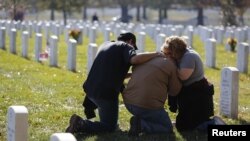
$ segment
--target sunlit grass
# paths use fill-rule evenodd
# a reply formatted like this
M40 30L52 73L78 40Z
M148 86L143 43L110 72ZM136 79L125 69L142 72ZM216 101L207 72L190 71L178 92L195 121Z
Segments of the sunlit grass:
M34 44L35 40L34 35L29 40L29 54L27 59L21 57L21 37L19 31L16 43L17 47L17 54L11 54L9 51L9 40L8 35L6 40L7 50L0 50L0 78L1 82L0 89L0 140L6 140L6 122L7 108L12 105L23 105L27 107L29 112L29 141L44 141L49 139L50 135L56 132L63 132L67 126L71 114L76 113L84 117L82 105L81 106L84 95L82 88L82 84L86 77L87 51L88 39L84 34L83 45L77 45L77 59L76 72L71 72L67 70L67 45L64 40L64 35L61 35L58 44L58 67L49 67L48 60L44 62L38 62L34 61ZM215 86L215 93L214 97L215 109L215 113L219 115L220 78L220 74L223 67L232 66L236 67L236 53L226 52L223 45L217 45L216 58L216 69L204 67L206 76ZM126 135L129 128L129 121L130 115L124 107L120 107L119 123L121 130L114 133L87 137L78 137L79 140L153 140L170 140L174 137L166 135L143 136L139 138L130 138ZM249 73L245 74L241 73L239 83L239 120L234 120L224 117L223 118L228 124L249 124L250 120L250 77ZM197 36L195 36L193 46L200 54L205 63L205 56L204 45ZM145 51L155 51L155 46L154 41L147 36L146 37ZM206 140L206 136L200 134L190 133L191 140ZM97 44L100 45L104 40L100 32L98 35ZM175 131L176 135L175 136L176 140L186 140ZM43 36L43 51L45 50L46 42ZM169 113L173 121L176 115L172 113ZM114 39L113 35L110 39ZM250 68L250 64L248 64L248 68Z

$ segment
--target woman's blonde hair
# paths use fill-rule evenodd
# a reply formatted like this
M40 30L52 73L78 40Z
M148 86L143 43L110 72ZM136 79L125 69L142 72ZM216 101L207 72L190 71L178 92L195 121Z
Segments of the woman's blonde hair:
M175 59L179 59L183 56L187 49L187 44L185 40L184 39L184 38L177 36L169 36L171 37L167 37L165 40L165 43L163 44L162 49L165 48L169 49L170 53L171 51L171 57L172 55Z

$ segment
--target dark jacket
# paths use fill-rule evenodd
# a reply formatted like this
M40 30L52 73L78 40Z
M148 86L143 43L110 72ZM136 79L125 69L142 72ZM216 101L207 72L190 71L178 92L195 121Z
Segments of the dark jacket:
M192 84L188 86L183 86L181 91L178 96L174 97L169 96L168 103L172 112L176 112L177 108L178 110L178 114L176 120L176 127L179 131L188 130L192 130L202 123L210 119L210 117L214 115L213 96L214 92L214 88L213 84L209 83L206 78L203 78L203 79Z

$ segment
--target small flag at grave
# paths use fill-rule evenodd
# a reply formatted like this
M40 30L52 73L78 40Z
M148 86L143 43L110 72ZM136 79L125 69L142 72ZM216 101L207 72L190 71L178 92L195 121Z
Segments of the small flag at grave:
M48 60L48 53L40 53L39 55L39 59L40 61L44 61Z

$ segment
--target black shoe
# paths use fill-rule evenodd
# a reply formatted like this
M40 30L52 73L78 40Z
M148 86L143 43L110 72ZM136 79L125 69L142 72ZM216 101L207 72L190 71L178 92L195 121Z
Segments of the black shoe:
M73 134L78 132L79 130L79 124L81 121L82 120L83 120L81 117L75 114L73 114L70 119L70 121L69 125L66 130L65 132L72 133Z
M139 135L141 132L141 122L140 118L136 116L132 116L130 120L130 129L128 133L129 136L139 136Z

